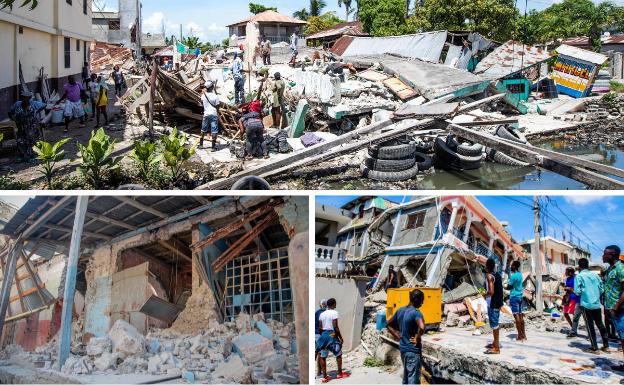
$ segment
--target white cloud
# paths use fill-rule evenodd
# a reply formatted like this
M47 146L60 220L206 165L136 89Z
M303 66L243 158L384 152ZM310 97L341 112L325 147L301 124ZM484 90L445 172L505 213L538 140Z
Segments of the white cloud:
M165 18L164 12L154 12L146 18L143 18L142 25L142 29L144 33L162 33L163 24L167 25Z
M582 196L565 196L564 198L567 203L575 205L580 205L582 206L591 204L608 199L609 197L602 196L584 195Z

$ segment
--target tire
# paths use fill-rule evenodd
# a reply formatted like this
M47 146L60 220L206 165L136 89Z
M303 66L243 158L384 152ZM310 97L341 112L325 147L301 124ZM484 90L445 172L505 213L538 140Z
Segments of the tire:
M247 176L242 178L237 181L232 185L231 190L272 190L268 182L262 178L255 176Z
M429 153L433 152L433 143L431 142L423 142L416 144L416 151L422 153Z
M488 158L494 162L505 165L521 167L526 167L530 165L530 164L519 160L505 154L499 151L491 149L487 149Z
M381 171L385 172L402 171L412 168L416 162L416 158L414 157L406 159L392 160L377 159L367 155L365 158L364 163L366 167L374 171Z
M461 144L456 140L454 136L449 135L446 142L447 146L458 154L468 156L482 156L484 147L480 143L475 143L471 145Z
M416 152L415 156L416 162L418 166L419 171L422 172L426 171L433 167L433 160L430 156L423 153L417 152Z
M504 125L500 125L496 130L495 134L499 137L515 142L523 144L528 144L526 137L521 133L509 127Z
M395 172L385 172L372 170L367 167L363 162L360 166L360 169L362 176L373 180L385 182L396 182L408 180L415 178L419 172L419 167L417 163L414 164L414 166L407 170Z
M467 156L459 154L448 147L445 140L438 136L435 141L434 147L435 153L435 164L443 169L457 171L479 169L482 161L482 156Z
M383 147L374 145L369 148L368 152L370 156L377 159L386 160L399 160L413 158L416 151L416 147L415 143L411 143L407 144L403 144L392 146L387 146Z

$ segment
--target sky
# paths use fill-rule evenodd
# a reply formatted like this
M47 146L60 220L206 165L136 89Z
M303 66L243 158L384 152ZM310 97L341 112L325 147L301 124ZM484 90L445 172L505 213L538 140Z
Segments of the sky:
M598 261L605 246L613 244L619 245L624 251L621 230L624 226L624 196L593 196L558 196L540 197L540 205L542 209L542 218L541 225L545 233L560 240L564 232L566 239L572 238L575 243L580 243L584 248L588 246L594 260ZM533 238L533 221L532 196L477 196L482 204L500 221L509 223L508 230L517 242ZM317 202L338 207L343 205L358 196L317 196ZM403 201L404 196L383 196L397 203Z
M143 32L161 33L163 21L166 26L168 36L174 34L179 36L179 25L183 24L183 36L189 35L192 29L193 35L199 37L201 41L220 42L228 35L227 25L249 17L249 0L232 0L226 1L204 0L143 0ZM290 16L297 10L308 7L309 0L254 0L253 2L268 6L277 7L279 12ZM327 0L325 11L334 11L340 17L345 18L345 8L338 8L338 0ZM107 10L117 10L117 0L96 0L97 6L102 6Z

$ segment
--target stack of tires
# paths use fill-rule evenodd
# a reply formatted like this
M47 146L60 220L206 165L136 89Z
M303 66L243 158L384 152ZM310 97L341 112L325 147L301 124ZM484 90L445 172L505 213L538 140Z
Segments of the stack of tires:
M495 136L521 144L530 145L525 136L518 131L506 125L499 125L495 131ZM488 159L497 163L511 166L524 167L528 166L529 164L514 158L496 150L488 148L486 151Z
M434 143L435 161L436 167L449 171L455 171L472 170L480 168L482 163L484 149L482 145L477 143L472 144L468 143L459 143L453 135L449 134L446 139L441 137L437 137Z
M413 142L402 143L400 142L388 142L383 144L370 146L364 161L360 167L360 171L364 177L377 181L394 182L409 180L415 178L419 172L425 171L432 167L432 158L420 151L421 146Z

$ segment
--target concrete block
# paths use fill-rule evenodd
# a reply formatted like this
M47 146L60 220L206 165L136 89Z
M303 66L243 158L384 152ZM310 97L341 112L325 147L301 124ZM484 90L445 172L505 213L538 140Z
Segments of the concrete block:
M144 336L138 332L138 330L133 326L122 319L116 321L112 328L109 331L108 335L112 342L112 351L119 353L123 357L134 355L140 355L146 352L146 341Z
M105 371L111 368L116 368L118 355L108 352L104 352L101 356L94 360L94 364L98 371Z
M107 337L95 337L90 339L86 347L86 352L88 356L98 356L104 353L110 353L112 348L112 344L111 340Z
M255 363L275 353L273 346L272 340L268 339L257 333L254 332L243 334L237 337L232 341L236 352L240 354L248 363Z
M285 384L295 384L299 383L299 377L284 373L274 373L274 379L278 382L276 383Z
M153 374L158 373L158 367L161 363L161 360L159 356L153 356L148 359L148 369L147 369L150 374Z
M284 369L286 364L286 356L280 354L276 354L266 359L264 364L265 372L267 368L271 368L271 372L280 371Z
M228 361L220 364L213 373L212 383L249 383L251 379L251 370L243 362L240 356L236 355L231 355Z
M148 343L148 352L151 354L156 354L160 352L161 346L160 341L157 339L150 339Z
M263 321L256 321L254 326L259 332L263 337L273 340L273 332L269 326Z
M183 371L182 374L182 378L188 382L190 383L194 383L195 381L195 376L193 372L189 371Z

